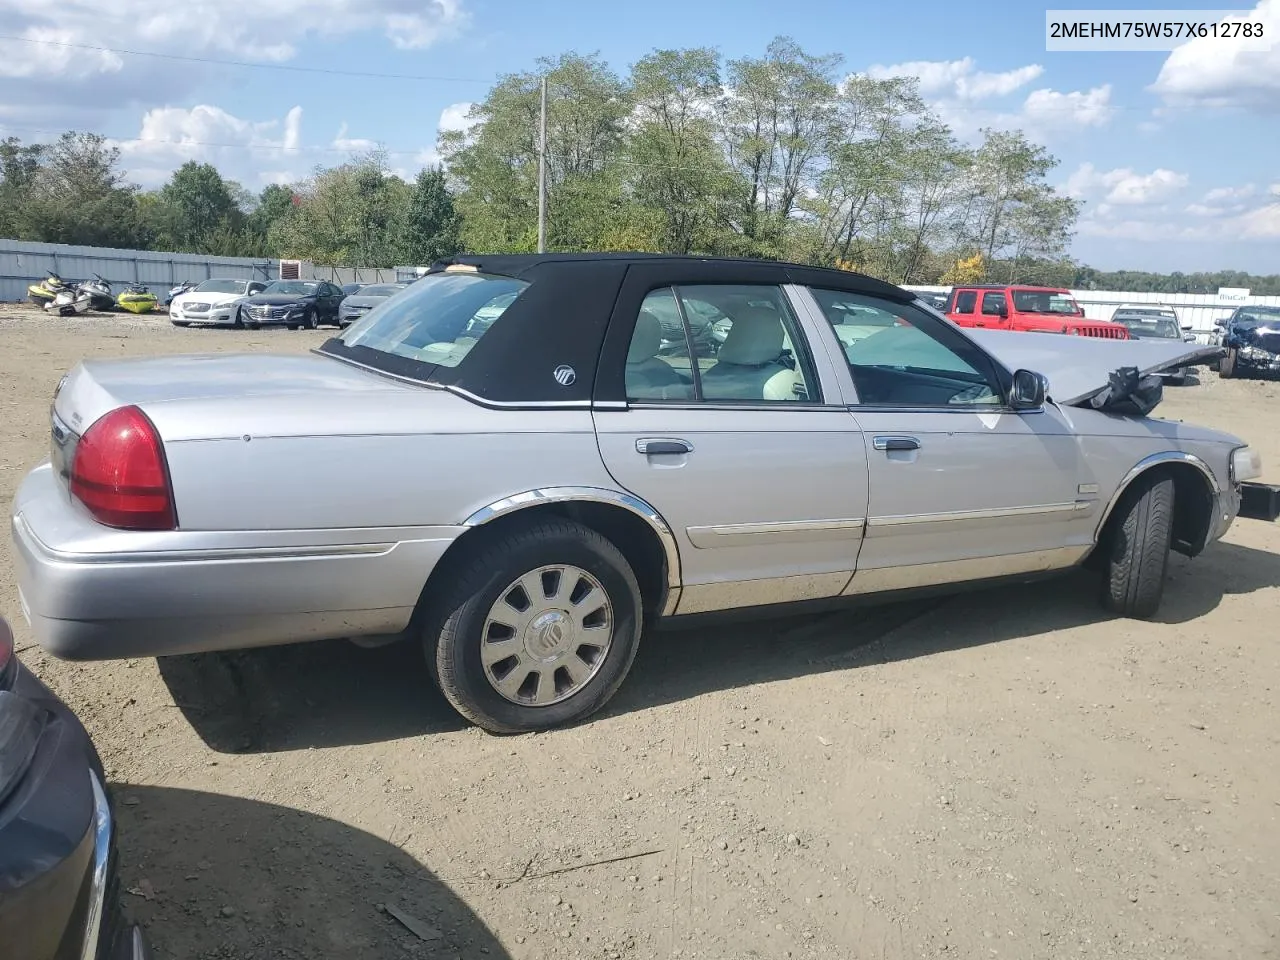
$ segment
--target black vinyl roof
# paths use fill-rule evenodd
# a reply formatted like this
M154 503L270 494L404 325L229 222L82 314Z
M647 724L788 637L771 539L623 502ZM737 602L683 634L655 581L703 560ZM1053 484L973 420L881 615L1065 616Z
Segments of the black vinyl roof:
M633 252L557 252L520 254L461 254L432 264L427 274L440 272L452 265L469 265L488 273L517 277L521 277L545 264L582 264L578 269L590 270L592 264L605 269L620 265L641 264L704 265L737 271L753 269L784 272L790 282L830 286L887 296L899 301L915 299L916 295L900 287L861 273L789 262L751 258Z
M326 342L318 351L390 374L459 391L480 402L501 407L527 407L589 404L594 396L597 370L611 323L621 366L642 298L650 290L675 284L711 283L780 285L790 283L874 296L902 304L914 302L916 295L892 284L852 272L765 260L636 253L546 253L542 254L465 254L433 264L425 276L440 276L451 266L471 267L477 274L518 279L528 285L454 368L388 354L360 345L351 348L338 336Z

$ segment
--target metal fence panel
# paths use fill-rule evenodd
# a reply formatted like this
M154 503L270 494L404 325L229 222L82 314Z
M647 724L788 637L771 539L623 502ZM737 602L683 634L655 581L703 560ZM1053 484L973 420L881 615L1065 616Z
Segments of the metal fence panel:
M158 294L187 279L198 282L214 277L269 280L278 277L278 261L265 258L239 258L42 243L0 239L0 301L17 301L25 299L27 287L52 271L67 280L78 281L98 273L120 290L132 283L147 284Z

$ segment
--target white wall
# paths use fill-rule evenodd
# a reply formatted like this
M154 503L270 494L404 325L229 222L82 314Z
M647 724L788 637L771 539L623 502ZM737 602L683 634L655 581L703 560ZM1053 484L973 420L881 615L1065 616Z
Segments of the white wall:
M1214 330L1214 321L1227 316L1239 305L1261 305L1280 306L1280 296L1259 297L1254 296L1232 301L1220 300L1216 294L1182 294L1119 292L1092 290L1071 290L1072 294L1081 305L1089 319L1110 320L1117 307L1123 304L1146 303L1159 304L1171 307L1176 311L1182 325L1190 325L1197 334L1206 334ZM949 293L952 288L948 286L924 286L912 285L905 288L917 292Z

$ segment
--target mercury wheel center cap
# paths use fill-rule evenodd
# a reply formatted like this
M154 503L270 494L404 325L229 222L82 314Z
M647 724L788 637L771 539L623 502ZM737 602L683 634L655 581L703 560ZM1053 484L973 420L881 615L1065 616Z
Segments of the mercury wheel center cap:
M573 622L564 611L552 610L541 614L532 621L527 628L524 645L526 650L531 657L544 662L556 659L572 646L574 635Z

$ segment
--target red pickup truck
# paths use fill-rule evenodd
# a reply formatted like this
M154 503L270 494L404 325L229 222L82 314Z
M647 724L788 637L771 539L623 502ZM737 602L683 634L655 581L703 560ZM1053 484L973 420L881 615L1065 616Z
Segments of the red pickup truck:
M1129 331L1123 324L1085 319L1083 310L1066 289L1016 285L967 285L954 287L948 299L945 312L948 318L960 326L1078 335L1114 339L1130 339Z

